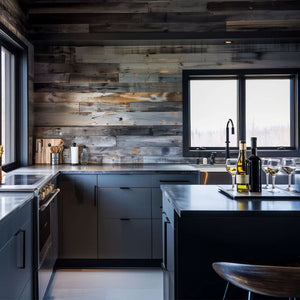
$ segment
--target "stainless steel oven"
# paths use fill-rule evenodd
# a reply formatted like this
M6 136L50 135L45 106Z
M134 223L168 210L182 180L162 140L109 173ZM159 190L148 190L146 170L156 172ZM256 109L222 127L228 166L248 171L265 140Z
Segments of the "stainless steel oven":
M38 250L37 248L38 256L36 272L36 291L38 295L36 295L36 299L43 299L44 296L51 277L58 253L58 239L57 196L61 190L56 187L56 180L54 179L39 189L37 200L38 200L38 217L37 232L38 240L37 239Z
M34 294L34 299L43 299L46 290L49 283L58 254L58 226L57 203L57 196L60 191L57 187L56 179L57 173L52 174L48 172L39 171L30 173L17 170L11 172L6 175L3 182L0 186L0 191L7 192L13 191L14 192L33 192L35 195L33 202L33 214L34 218L33 235L34 238L33 243L34 280L33 284Z

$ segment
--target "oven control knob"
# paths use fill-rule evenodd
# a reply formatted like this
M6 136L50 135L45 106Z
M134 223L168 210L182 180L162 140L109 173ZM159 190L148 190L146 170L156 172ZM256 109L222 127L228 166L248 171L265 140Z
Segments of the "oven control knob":
M46 195L50 194L51 190L50 185L46 185L45 188L45 195L48 196Z
M46 195L44 189L42 188L39 192L39 196L40 200L43 200L44 199Z

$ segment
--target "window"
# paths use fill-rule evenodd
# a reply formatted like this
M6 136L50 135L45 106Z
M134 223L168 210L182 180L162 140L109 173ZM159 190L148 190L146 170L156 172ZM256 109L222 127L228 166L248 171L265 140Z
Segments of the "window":
M16 149L15 145L16 135L16 108L15 85L16 78L15 73L15 55L2 46L1 49L1 143L4 147L4 153L2 157L2 164L4 165L9 164L15 162L16 156Z
M4 153L2 156L2 164L3 170L7 172L22 165L27 165L28 161L28 95L27 97L28 90L27 85L28 81L27 76L27 48L24 43L7 30L4 26L0 24L0 49L1 53L0 68L0 76L1 80L0 89L1 98L0 111L0 142L4 147Z
M277 156L287 156L298 155L299 151L298 108L298 90L299 86L298 77L299 70L290 70L203 70L205 71L187 70L183 71L183 148L185 156L208 156L212 151L216 151L220 156L225 155L225 137L227 120L232 119L235 129L235 134L230 136L230 149L236 153L239 139L246 139L247 145L250 146L250 137L257 136L260 155Z

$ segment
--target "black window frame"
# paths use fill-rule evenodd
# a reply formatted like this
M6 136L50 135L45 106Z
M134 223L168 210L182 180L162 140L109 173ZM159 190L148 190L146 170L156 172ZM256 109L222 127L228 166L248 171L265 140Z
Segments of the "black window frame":
M194 157L208 157L212 152L216 152L218 157L225 156L225 134L224 137L224 147L191 147L190 105L190 80L212 79L228 79L233 78L238 80L237 118L236 131L238 141L246 138L246 101L245 97L246 93L245 84L247 78L259 78L263 79L274 78L292 78L291 83L291 114L291 147L258 147L259 155L269 157L293 157L300 156L299 102L300 74L300 69L289 68L287 69L280 69L246 69L202 70L183 70L182 78L183 98L183 156ZM230 147L230 151L234 155L238 154L237 144L236 147ZM209 113L213 113L214 108L212 104L212 109ZM224 124L224 133L225 129L226 124Z
M28 49L27 45L14 34L7 29L4 25L0 23L0 44L15 56L15 161L1 166L4 172L8 172L22 166L28 165L28 155L29 151L28 144ZM1 105L0 107L0 121L1 119ZM1 135L0 137L0 145L1 143ZM0 68L1 66L1 59L0 61ZM0 93L1 91L1 84L0 86Z

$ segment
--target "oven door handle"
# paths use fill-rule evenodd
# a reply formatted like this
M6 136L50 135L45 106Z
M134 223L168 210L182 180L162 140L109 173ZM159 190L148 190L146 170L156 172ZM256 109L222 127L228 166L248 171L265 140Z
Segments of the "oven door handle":
M53 194L47 202L41 206L40 205L39 211L44 211L54 199L58 194L59 192L60 194L60 190L58 187Z

